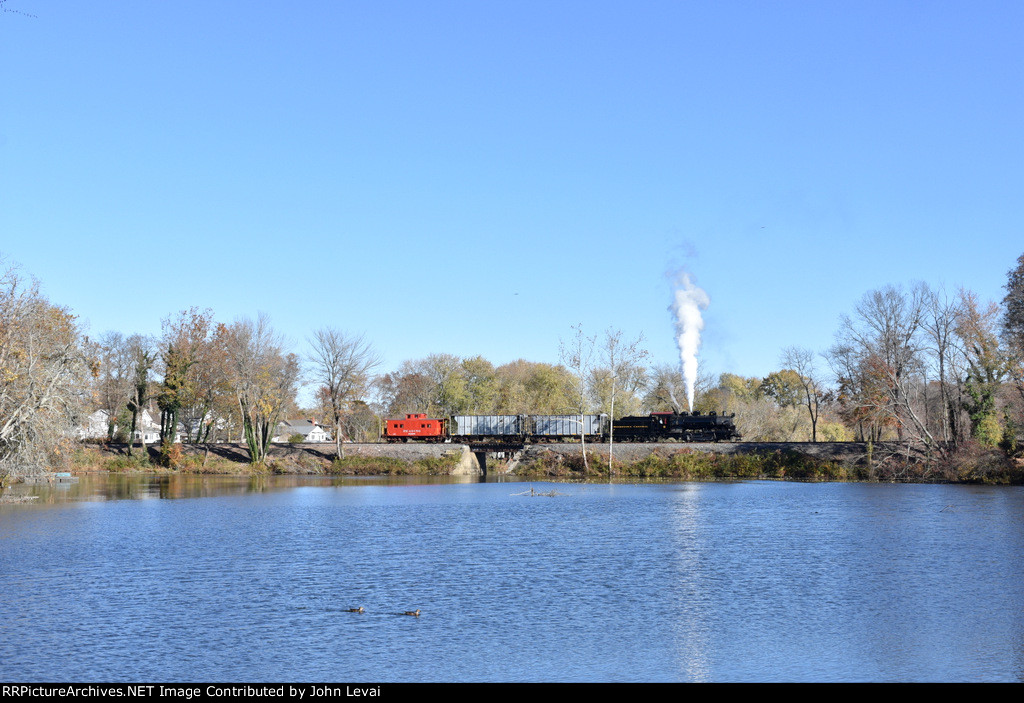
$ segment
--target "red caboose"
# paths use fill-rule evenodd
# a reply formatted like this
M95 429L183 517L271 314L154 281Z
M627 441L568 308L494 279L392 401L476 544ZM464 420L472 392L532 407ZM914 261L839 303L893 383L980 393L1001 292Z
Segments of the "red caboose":
M420 413L406 414L405 419L386 419L383 437L388 442L408 441L413 439L438 442L446 439L446 419L427 418L426 414Z

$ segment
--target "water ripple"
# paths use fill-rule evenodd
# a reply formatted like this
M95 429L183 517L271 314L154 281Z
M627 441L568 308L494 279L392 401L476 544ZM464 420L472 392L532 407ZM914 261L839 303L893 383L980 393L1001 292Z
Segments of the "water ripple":
M264 484L261 491L226 483L199 487L163 484L159 494L186 497L174 500L114 500L0 506L0 589L8 597L0 632L0 680L317 681L849 681L1020 680L1024 671L1024 489L776 483L557 486L559 498L514 496L510 484ZM153 492L121 483L116 490L130 496ZM103 495L103 487L85 486L90 496ZM420 608L418 619L400 614Z

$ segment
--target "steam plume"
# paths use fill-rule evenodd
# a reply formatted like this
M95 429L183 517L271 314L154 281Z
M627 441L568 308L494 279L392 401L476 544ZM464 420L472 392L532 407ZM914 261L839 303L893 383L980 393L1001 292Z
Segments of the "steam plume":
M707 307L710 301L706 293L692 282L688 273L680 270L674 285L674 301L670 308L675 316L675 324L680 355L682 376L686 389L689 410L693 411L694 395L694 387L698 369L697 355L700 345L700 334L704 326L701 311Z

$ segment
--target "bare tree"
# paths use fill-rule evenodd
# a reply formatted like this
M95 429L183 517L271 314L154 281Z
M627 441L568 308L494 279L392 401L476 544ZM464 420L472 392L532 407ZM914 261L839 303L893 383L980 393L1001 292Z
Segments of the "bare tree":
M644 407L651 411L664 411L668 409L678 413L682 407L678 398L686 399L686 388L678 365L661 364L652 368L649 377L649 385L644 400Z
M956 301L950 300L944 290L927 292L925 314L921 324L926 335L927 349L932 365L932 371L939 384L940 410L942 439L946 442L954 441L958 438L957 423L959 416L958 404L952 397L951 386L959 385L959 381L954 381L955 375L951 375L955 361L953 356L957 351L955 343L955 330L959 307Z
M588 392L587 383L593 364L594 347L596 340L595 336L586 336L583 332L581 324L572 326L574 333L571 339L567 342L560 340L559 351L560 360L570 371L570 383L572 390L573 404L580 417L579 421L580 429L581 449L585 472L589 472L589 467L585 447L586 426L585 417L588 401Z
M313 351L307 356L312 366L312 378L323 389L333 422L337 458L344 458L343 439L343 422L352 402L361 399L369 384L371 371L381 364L381 357L361 335L353 335L331 328L323 328L314 332L314 336L308 341Z
M856 307L854 317L843 316L837 343L830 351L829 357L834 369L846 372L840 376L841 392L849 393L851 387L860 386L855 390L861 407L880 409L891 418L896 427L899 438L929 449L937 445L924 420L917 401L924 368L922 331L928 291L924 284L917 284L908 294L898 287L890 286L867 293Z
M413 362L406 360L396 372L385 374L376 378L375 385L383 413L392 415L416 412L434 414L434 398L436 397L434 385L429 377L417 370Z
M815 366L815 356L813 352L807 349L793 346L784 350L781 360L783 366L795 372L798 376L803 398L802 402L808 410L811 423L811 434L812 442L817 442L817 425L823 393L822 385L817 375L817 370Z
M107 411L107 440L113 441L119 414L126 409L133 391L134 369L134 362L128 342L120 332L108 331L99 339L98 350L97 396L102 408Z
M151 383L150 376L157 357L154 341L141 335L133 335L125 341L132 364L132 389L127 405L128 409L131 413L131 422L128 443L128 453L131 457L133 450L135 433L139 428L140 422L146 403L151 399ZM142 455L146 456L146 439L145 428L140 432Z
M615 413L616 392L620 388L632 393L641 387L646 379L646 373L642 364L649 354L643 347L643 334L631 342L623 341L621 330L610 328L606 331L602 349L603 361L607 366L610 385L609 426L609 479L614 470L613 457L613 432Z
M12 266L0 271L0 481L6 475L38 469L45 465L61 440L68 437L80 416L90 368L83 347L83 340L72 313L50 303L40 292L36 281L25 282Z

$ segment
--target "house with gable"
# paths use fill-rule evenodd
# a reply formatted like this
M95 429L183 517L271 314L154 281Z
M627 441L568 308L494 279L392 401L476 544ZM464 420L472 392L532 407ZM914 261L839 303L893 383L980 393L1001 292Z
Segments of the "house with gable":
M77 439L106 439L108 431L108 419L111 413L106 409L99 409L90 414L76 430ZM133 442L144 442L150 444L160 440L160 424L154 420L149 410L144 408L138 417L136 430L133 434ZM116 423L114 430L115 436L120 428ZM180 431L175 438L175 442L180 441Z
M315 443L333 441L330 433L322 426L314 420L308 419L286 420L279 423L276 429L278 433L272 438L272 442L287 442L293 435L300 435L304 437L303 442Z

